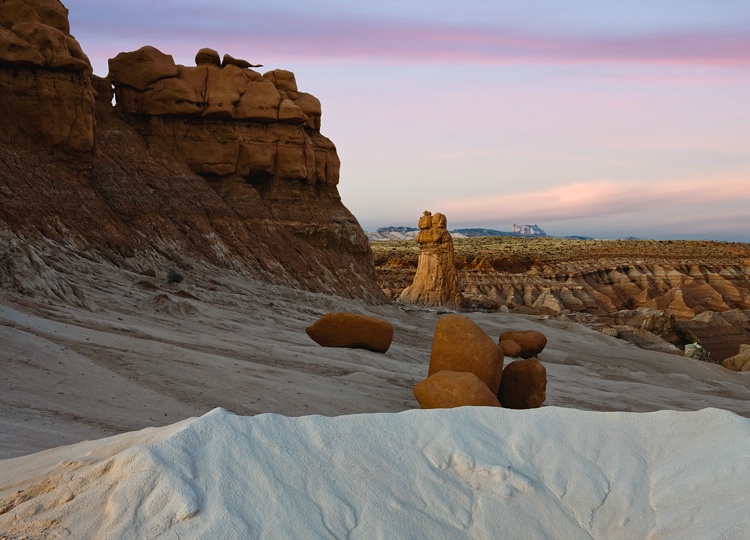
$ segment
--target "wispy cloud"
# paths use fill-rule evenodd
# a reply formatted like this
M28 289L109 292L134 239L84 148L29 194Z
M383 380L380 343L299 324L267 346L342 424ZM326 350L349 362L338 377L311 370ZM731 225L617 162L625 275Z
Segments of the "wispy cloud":
M589 35L581 32L564 34L536 29L463 22L428 21L350 12L305 12L289 9L272 9L266 4L223 4L220 9L194 2L192 8L175 11L173 3L153 3L148 10L131 9L125 4L107 6L107 10L84 1L72 1L71 9L91 10L91 14L74 13L72 31L103 44L109 40L142 39L145 43L171 45L188 42L194 50L202 46L225 47L233 54L242 54L236 48L242 47L254 57L271 55L275 58L292 58L296 61L382 63L398 64L459 63L490 65L537 62L546 63L612 63L697 64L750 66L750 32L747 27L683 29L638 35L629 32Z
M505 221L514 221L532 218L540 222L562 221L585 218L609 218L620 215L636 215L648 212L657 214L670 211L675 208L703 207L716 215L721 213L722 203L735 206L740 199L750 204L750 173L744 177L703 180L671 181L649 184L641 182L627 183L606 181L568 184L543 190L473 198L436 200L434 206L439 208L454 221L495 222L500 216ZM708 216L696 215L697 220Z

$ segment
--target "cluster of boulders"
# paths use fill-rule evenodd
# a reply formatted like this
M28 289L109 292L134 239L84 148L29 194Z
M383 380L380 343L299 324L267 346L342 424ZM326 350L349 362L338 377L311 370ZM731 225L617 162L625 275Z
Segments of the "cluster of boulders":
M546 370L536 357L546 347L546 337L540 332L532 330L503 332L498 344L472 321L462 315L450 315L441 318L436 326L427 379L415 385L414 394L422 408L446 408L462 406L500 406L508 408L523 409L540 407L546 399ZM519 358L503 368L505 356Z
M464 406L492 406L519 409L539 408L546 400L546 370L537 358L546 345L547 339L541 332L530 330L521 331L513 330L502 333L498 344L468 317L454 314L440 317L435 329L427 378L413 388L414 395L422 408L448 408ZM307 334L320 346L333 347L362 348L385 354L391 344L394 330L390 323L379 318L350 313L337 312L326 314L306 329ZM505 355L517 359L503 369Z

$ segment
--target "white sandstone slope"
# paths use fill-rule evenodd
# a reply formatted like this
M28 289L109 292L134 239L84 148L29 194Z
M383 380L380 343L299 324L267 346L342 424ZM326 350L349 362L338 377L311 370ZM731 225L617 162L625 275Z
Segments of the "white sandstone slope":
M547 407L528 411L476 408L353 415L334 417L308 416L293 418L270 414L241 418L218 408L197 419L0 461L0 538L305 538L607 538L742 538L750 528L750 458L750 420L717 408L691 412L663 411L648 413L593 412Z

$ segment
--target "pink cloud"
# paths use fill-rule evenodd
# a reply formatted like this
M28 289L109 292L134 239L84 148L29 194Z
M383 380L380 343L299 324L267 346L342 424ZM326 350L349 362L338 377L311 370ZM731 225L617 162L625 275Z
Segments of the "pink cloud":
M452 221L496 221L500 217L507 222L532 218L540 222L546 222L595 217L607 217L645 212L657 212L679 207L703 206L715 210L723 204L736 204L738 200L747 200L750 204L750 173L746 177L659 182L655 183L632 182L628 183L607 181L569 184L542 190L472 198L438 200L432 205L451 217Z

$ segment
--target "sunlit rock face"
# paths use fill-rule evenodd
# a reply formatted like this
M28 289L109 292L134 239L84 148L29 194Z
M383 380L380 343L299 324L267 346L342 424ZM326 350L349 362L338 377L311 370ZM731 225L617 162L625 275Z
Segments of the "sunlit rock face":
M419 232L415 240L420 244L420 249L417 269L412 285L408 287L401 293L399 300L408 303L422 304L430 306L443 306L456 309L461 306L462 300L458 288L458 280L454 258L452 237L447 230L447 219L443 214L437 213L433 215L426 210L418 222Z

